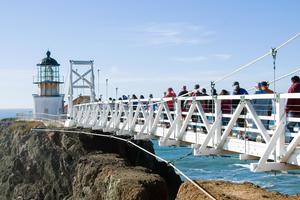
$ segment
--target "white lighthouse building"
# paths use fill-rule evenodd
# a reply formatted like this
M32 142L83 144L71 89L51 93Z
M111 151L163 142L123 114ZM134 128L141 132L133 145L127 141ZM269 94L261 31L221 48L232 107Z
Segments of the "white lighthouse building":
M56 115L63 114L64 110L64 94L60 94L59 87L63 83L60 79L59 68L60 64L54 59L49 56L51 55L50 50L46 52L47 57L43 59L40 64L37 64L37 75L36 79L33 83L38 85L38 94L33 94L34 104L34 108L33 113L35 117L43 116L46 114L52 115Z

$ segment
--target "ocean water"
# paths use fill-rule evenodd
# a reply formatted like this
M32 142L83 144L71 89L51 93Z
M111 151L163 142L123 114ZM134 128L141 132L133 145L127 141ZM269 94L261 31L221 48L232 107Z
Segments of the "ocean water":
M214 180L224 180L236 182L243 182L247 181L258 185L271 191L277 191L286 194L293 194L300 193L300 170L289 171L288 173L270 172L257 173L251 172L249 168L251 161L240 161L237 155L223 157L217 156L214 157L208 156L195 157L191 155L180 160L174 162L174 164L188 176L193 179ZM162 147L158 146L158 142L154 139L154 148L157 155L167 160L173 160L188 154L193 150L188 147ZM0 109L0 119L15 117L17 113L25 113L32 112L32 109Z
M238 155L232 155L224 157L216 156L204 156L196 157L191 155L185 158L174 162L175 166L185 173L189 177L196 180L198 179L207 180L223 180L235 182L251 182L262 187L267 189L267 190L280 192L286 194L293 194L300 193L300 170L293 170L285 173L281 172L267 172L255 173L250 171L250 163L255 161L240 161ZM192 151L192 149L188 147L159 147L157 141L153 141L156 154L157 155L167 160L173 160L182 156L186 155Z
M15 118L17 113L28 113L32 112L32 109L0 109L0 119L7 118Z

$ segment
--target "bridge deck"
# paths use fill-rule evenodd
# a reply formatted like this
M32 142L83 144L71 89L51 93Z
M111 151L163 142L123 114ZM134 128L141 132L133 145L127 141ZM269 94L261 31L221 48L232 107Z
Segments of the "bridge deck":
M190 144L194 151L194 156L211 155L231 153L236 153L241 154L240 158L245 159L258 160L258 163L251 163L251 171L286 170L300 168L300 147L298 146L300 139L300 134L299 127L295 126L297 122L300 122L300 117L287 117L285 110L287 99L300 99L300 93L296 94L277 94L221 96L182 97L176 98L127 100L112 102L99 102L77 105L73 107L70 118L65 125L70 126L79 126L100 129L110 132L115 132L120 135L134 135L136 139L142 139L159 138L159 145L183 145ZM289 128L291 132L286 130Z

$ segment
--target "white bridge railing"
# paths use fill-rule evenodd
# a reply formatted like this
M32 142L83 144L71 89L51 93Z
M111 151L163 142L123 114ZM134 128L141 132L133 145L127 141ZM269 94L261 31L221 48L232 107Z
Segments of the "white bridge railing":
M257 160L259 161L251 164L251 170L256 172L261 171L296 169L300 167L300 148L298 145L300 141L300 134L299 127L295 126L296 122L300 122L300 117L287 117L285 110L287 98L300 98L300 93L298 94L276 94L210 96L144 99L126 100L111 102L99 102L76 105L74 106L68 121L68 125L102 130L106 132L111 132L121 135L132 135L137 139L142 139L159 138L159 145L185 145L190 144L194 151L194 155L211 155L239 153L241 159ZM290 131L286 131L288 123ZM174 108L172 106L170 102L173 102Z
M46 122L49 122L60 125L64 125L67 118L67 115L65 114L56 115L45 113L35 113L30 112L26 113L16 113L16 120L25 121L30 121L34 120L34 121L38 120Z

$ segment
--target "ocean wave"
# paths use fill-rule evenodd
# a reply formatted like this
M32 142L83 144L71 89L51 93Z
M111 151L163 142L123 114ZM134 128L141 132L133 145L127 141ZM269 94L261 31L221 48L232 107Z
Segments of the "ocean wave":
M233 164L233 166L241 167L245 168L250 169L250 164Z
M258 183L254 182L254 184L259 185L263 188L266 189L270 189L274 187L275 185L271 183L261 182L256 182Z
M200 172L208 173L211 172L211 171L199 168L185 168L185 170L191 172L191 171Z

